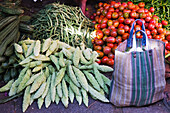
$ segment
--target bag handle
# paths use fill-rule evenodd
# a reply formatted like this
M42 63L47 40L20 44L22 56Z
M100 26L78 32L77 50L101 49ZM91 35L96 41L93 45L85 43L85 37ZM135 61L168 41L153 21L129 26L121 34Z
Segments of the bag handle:
M129 37L127 40L127 47L132 47L132 42L133 34L134 26L135 22L139 20L140 21L142 22L142 30L145 31L145 27L143 22L141 21L143 20L137 19L133 22L131 29ZM142 46L145 46L146 44L146 37L143 33L142 44Z
M136 37L136 33L140 31L143 33L143 37L145 34L145 36L146 41L145 39L146 44L145 42L146 48L146 50L149 50L149 40L146 33L142 30L137 30L134 35L135 35L133 39L133 43L132 50L137 51ZM143 40L144 38L145 37L142 38Z

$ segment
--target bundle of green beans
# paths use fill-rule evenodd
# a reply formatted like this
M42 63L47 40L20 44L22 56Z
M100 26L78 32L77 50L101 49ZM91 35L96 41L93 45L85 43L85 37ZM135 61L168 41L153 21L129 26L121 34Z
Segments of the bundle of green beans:
M79 47L74 48L67 44L58 40L52 40L50 37L42 42L38 40L31 40L29 39L20 41L19 44L15 43L15 52L18 58L19 64L23 67L20 73L18 78L15 80L13 79L0 89L0 92L9 91L9 96L14 96L19 94L24 91L23 104L22 108L24 113L28 107L28 106L32 104L34 100L37 100L38 106L40 110L44 102L47 109L53 101L57 104L61 101L66 108L68 107L69 99L72 104L75 98L81 106L82 102L88 107L88 92L95 99L97 99L103 102L109 102L109 100L104 96L109 93L110 80L104 75L100 72L109 72L113 71L113 68L106 66L97 64L96 61L98 55L96 51L92 51L89 47L85 49L85 46L81 46L81 50Z
M92 22L84 15L79 7L68 6L63 4L56 3L52 3L45 6L45 8L39 11L38 14L37 14L33 16L32 25L36 26L35 27L33 35L34 38L35 36L35 39L45 39L50 37L53 39L57 39L70 45L74 47L79 46L79 44L83 41L87 47L92 47L91 42L90 36L90 32L94 29L92 27Z

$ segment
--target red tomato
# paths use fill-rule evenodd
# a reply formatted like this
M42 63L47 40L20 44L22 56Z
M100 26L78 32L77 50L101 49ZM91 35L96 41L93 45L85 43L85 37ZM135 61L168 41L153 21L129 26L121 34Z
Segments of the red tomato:
M93 47L95 48L94 49L95 51L100 50L98 51L102 50L102 47L97 45Z
M114 5L114 8L118 8L119 6L118 2L117 4L116 2Z
M102 15L105 16L106 16L106 15L108 11L106 9L102 11Z
M113 37L107 37L106 42L111 43L115 43L116 39Z
M161 24L165 26L168 25L168 21L164 20L163 19L161 23L163 23Z
M119 33L117 34L123 35L125 32L126 31L122 28L118 28L117 32Z
M160 35L156 35L155 38L155 39L160 40L161 40Z
M118 21L115 21L113 24L114 27L118 27L119 23Z
M126 23L127 25L131 23L131 20L127 18L124 20L125 25Z
M161 40L165 43L165 47L168 43L168 40Z
M98 22L98 23L102 23L101 22L103 18L99 17Z
M111 48L115 47L114 46L114 44L112 43L107 43L107 46Z
M101 26L99 25L101 24L95 24L94 27L95 29L99 30Z
M165 45L167 46L165 48L168 50L170 50L170 44L169 43Z
M105 35L109 35L110 34L110 30L109 29L105 29L104 32Z
M119 8L120 11L123 11L125 7L123 6L125 5L120 5Z
M103 5L102 1L101 3L100 1L98 4L99 7L102 7Z
M154 28L151 32L152 35L156 35L157 34L157 30L155 29Z
M110 58L107 60L107 65L113 66L114 64L114 60Z
M118 28L124 28L124 24L119 24Z
M145 30L146 34L149 35L151 34L150 30L146 29Z
M128 6L127 3L123 2L122 4L124 7L125 8Z
M162 24L160 23L157 23L159 24L155 27L159 28L162 28Z
M135 5L133 4L129 4L128 7L128 9L133 10L135 7Z
M113 12L112 14L112 18L115 19L119 18L118 17L118 13L117 12Z
M148 9L144 9L144 12L147 13L148 11Z
M103 23L101 24L101 28L106 28L107 26L107 24Z
M111 48L107 46L106 45L103 49L104 54L109 54L111 52Z
M94 20L92 22L94 26L96 23L96 21Z
M130 13L132 11L130 10L125 9L124 8L123 13Z
M151 19L150 15L149 17L148 15L145 19L146 22L149 22Z
M125 40L129 38L129 33L125 33L122 35L122 39Z
M132 18L136 18L136 14L137 15L135 11L132 11L130 14L131 19Z
M92 14L90 17L91 20L94 20L94 16Z
M163 33L163 28L159 28L157 29L158 33L161 33L159 34Z
M110 7L110 5L108 4L103 8L106 10L108 10Z
M115 27L112 25L107 28L110 30L115 30Z
M125 32L128 32L130 28L128 27L130 26L126 25L124 27Z
M106 15L106 17L107 19L111 19L112 15L112 12L108 12Z
M140 30L142 29L140 25L137 25L134 27L135 31Z
M116 43L121 43L122 42L122 38L123 37L119 36L117 37L116 38Z
M163 34L159 34L162 41L163 40L165 39L165 34L161 33Z
M105 55L101 60L102 63L105 64L106 64L106 63L108 59L107 55L106 57Z
M146 18L146 16L145 11L143 14L143 12L139 14L140 18Z
M113 21L112 20L108 20L107 23L108 27L109 26L113 25Z
M137 5L141 8L144 8L145 4L144 2L141 2Z
M119 23L123 23L124 22L124 18L123 17L119 17L118 19Z
M142 22L145 24L145 20L144 19L140 19L141 21L138 20L137 23L139 25L142 26ZM142 21L142 22L141 22Z
M101 40L95 40L95 44L98 45L103 45L104 44L103 40L99 39Z
M96 52L98 53L98 57L101 58L104 56L104 53L98 50Z
M148 35L148 39L152 39L152 35Z
M127 4L128 5L133 4L133 2L132 1L128 1Z
M106 41L107 37L106 34L103 38L103 41Z
M103 38L103 32L101 30L97 30L96 33L97 38L99 39Z
M98 59L96 62L99 64L101 64L101 59Z
M153 30L155 27L155 25L151 23L149 23L148 28L149 30Z
M110 34L112 37L116 37L117 35L117 34L116 30L111 30Z
M118 12L118 16L121 17L123 17L123 12Z
M114 8L112 7L110 7L108 11L110 12L114 12Z
M150 7L149 11L152 13L155 11L154 7Z
M170 34L166 36L166 40L170 41Z
M144 11L145 13L144 8L141 8L136 11L139 13L144 13Z
M108 20L107 18L103 18L101 22L101 23L106 24Z
M156 21L153 19L152 18L149 22L153 24L156 24Z

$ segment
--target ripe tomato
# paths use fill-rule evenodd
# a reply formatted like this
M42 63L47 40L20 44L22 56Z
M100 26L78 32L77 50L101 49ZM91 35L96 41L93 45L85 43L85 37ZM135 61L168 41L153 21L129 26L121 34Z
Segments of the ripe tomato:
M150 30L146 29L145 30L146 34L149 35L151 34Z
M109 11L106 15L107 20L108 19L111 19L112 15L112 12Z
M104 54L106 54L106 55L110 53L111 52L111 48L107 46L106 45L103 49Z
M130 10L125 9L124 8L123 13L130 13L132 11Z
M100 24L103 18L101 17L99 17L98 22Z
M102 23L100 27L102 28L106 28L107 26L107 24L103 23Z
M98 4L99 7L102 7L103 5L102 1L101 3L100 1Z
M92 22L94 26L96 23L96 21L94 20Z
M115 27L112 25L107 28L110 30L115 30Z
M170 34L166 36L166 40L170 41Z
M115 43L116 39L113 37L107 37L106 42L111 43Z
M145 4L144 2L141 2L137 5L141 8L144 8Z
M97 31L98 30L101 28L100 24L95 24L94 27Z
M155 27L159 28L162 28L162 24L160 23L157 23L159 24Z
M148 39L152 39L152 35L148 35Z
M94 16L92 14L90 17L91 20L94 20Z
M116 43L121 43L122 42L122 38L123 37L119 36L117 37L116 38Z
M124 18L123 17L119 17L118 19L119 23L123 23L124 22Z
M109 29L105 29L104 32L105 35L109 35L110 34L110 30Z
M108 59L107 55L106 57L105 55L101 60L102 63L105 64L106 64L106 63Z
M97 30L96 33L97 38L99 39L103 38L103 32L101 30Z
M123 12L118 12L118 16L121 17L123 17Z
M129 13L127 12L126 11L123 15L124 18L129 18Z
M143 14L143 12L139 14L140 18L146 18L146 16L145 11Z
M98 51L102 50L102 47L97 45L93 47L95 48L94 49L95 51L100 50Z
M118 28L124 28L124 24L119 24Z
M163 28L157 28L158 33L161 33L159 34L163 33Z
M170 43L166 44L165 48L168 50L170 50L170 44L168 44Z
M112 14L112 18L115 19L117 19L119 15L118 14L117 12L113 12Z
M112 43L107 43L107 46L111 48L115 47L114 46L114 44Z
M116 2L114 5L114 8L118 8L119 6L118 2L117 4Z
M117 32L119 33L117 34L123 35L125 32L126 31L122 28L118 28Z
M140 30L142 29L140 25L137 25L134 27L135 31Z
M122 4L124 7L125 8L128 6L127 3L123 2Z
M117 35L117 34L116 30L111 30L110 34L112 37L116 37Z
M129 4L128 7L128 9L133 10L135 7L135 5L133 4Z
M120 22L116 21L112 23L114 24L113 25L115 28L118 27L119 23Z
M103 38L103 41L106 41L107 37L106 34Z
M100 46L104 44L103 40L99 39L100 40L95 40L95 44L97 45L101 45Z
M153 24L156 24L156 20L152 19L149 21L149 22Z
M166 26L167 24L168 26L168 21L164 20L161 21L162 25Z
M151 23L149 23L148 28L149 30L153 30L155 27L155 25Z
M108 11L110 12L114 12L114 8L112 7L110 7Z
M124 9L124 5L120 5L119 8L120 11L123 11Z
M96 62L99 64L101 64L101 59L98 59Z
M161 40L160 35L156 35L155 38L155 39L160 40Z
M146 22L149 22L151 19L150 15L149 17L148 15L145 19Z
M128 27L130 26L126 25L124 27L125 32L128 32L130 28Z
M128 5L133 4L133 2L132 1L128 1L127 4Z
M148 9L144 9L145 15L149 10Z
M168 40L162 40L165 44L165 48L168 43Z
M155 11L154 7L150 7L149 11L152 13Z
M145 20L144 19L140 19L141 21L138 20L137 23L139 25L142 26L142 22L145 24ZM142 21L142 22L141 22Z
M136 18L136 14L137 15L135 11L132 11L130 14L131 19L132 18Z
M114 60L110 58L107 60L107 65L113 66L114 64Z
M136 11L139 13L144 13L144 11L145 13L144 8L141 8Z
M163 40L165 39L165 34L161 33L163 34L159 34L162 41Z
M106 24L108 20L107 18L103 18L101 22L101 23Z
M131 20L127 18L124 20L125 25L126 23L127 25L131 23Z
M101 58L104 56L104 53L98 50L96 52L98 53L98 57Z
M155 29L154 28L151 32L152 35L156 35L157 34L157 30Z
M107 10L111 7L110 6L108 3L105 7L104 5L104 9Z
M129 33L125 33L122 35L122 39L125 40L129 38Z

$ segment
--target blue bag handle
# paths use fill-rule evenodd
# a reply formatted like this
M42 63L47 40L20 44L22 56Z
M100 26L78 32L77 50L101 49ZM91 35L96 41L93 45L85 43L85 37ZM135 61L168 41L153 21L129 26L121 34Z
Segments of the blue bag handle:
M127 47L132 47L132 40L134 27L135 22L139 20L140 21L142 22L142 29L145 33L145 27L143 22L141 21L143 20L137 19L133 22L131 29L129 37L127 40ZM143 32L142 45L143 46L147 45L146 44L146 37Z
M148 50L150 49L149 40L145 32L146 31L141 30L137 30L135 33L135 37L133 38L133 42L132 49L133 51L137 51L136 37L136 33L140 31L144 34L142 35L145 35L146 39L146 45L145 49ZM144 38L143 36L142 40Z

